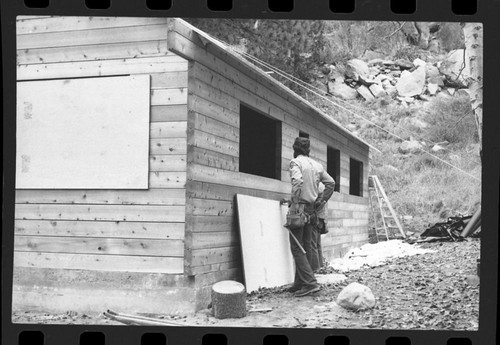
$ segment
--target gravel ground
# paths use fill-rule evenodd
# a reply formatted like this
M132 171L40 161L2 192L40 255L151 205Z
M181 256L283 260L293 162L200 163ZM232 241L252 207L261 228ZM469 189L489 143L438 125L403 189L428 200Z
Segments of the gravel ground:
M480 239L470 238L462 242L440 242L426 243L419 246L434 250L436 252L392 259L386 265L361 269L345 273L347 279L341 283L323 285L322 290L316 294L300 298L294 297L283 288L263 289L247 296L248 315L241 319L231 319L219 320L213 317L210 310L202 310L194 315L175 316L163 315L146 315L166 320L171 320L183 325L198 326L239 327L334 328L409 329L442 330L477 330L479 315L479 280L476 274L476 261L479 257ZM81 314L70 311L64 314L55 314L36 312L17 312L13 314L13 322L18 323L66 324L92 324L117 325L122 324L108 319L101 314ZM344 309L335 303L336 298L340 291L351 282L358 282L371 288L376 298L377 305L371 309L357 312ZM331 268L325 268L321 273L337 273ZM271 311L252 311L266 309Z

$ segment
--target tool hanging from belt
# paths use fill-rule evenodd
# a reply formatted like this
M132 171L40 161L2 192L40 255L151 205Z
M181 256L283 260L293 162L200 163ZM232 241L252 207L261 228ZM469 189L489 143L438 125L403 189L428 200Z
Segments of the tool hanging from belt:
M298 240L289 227L291 226L296 227L304 226L308 223L309 217L303 211L303 204L301 212L300 208L292 213L288 212L287 217L287 223L283 226L289 231L290 235L300 249L303 254L306 254L306 252ZM292 201L284 199L280 200L280 205L287 204L290 208L293 203ZM301 218L304 217L304 219Z

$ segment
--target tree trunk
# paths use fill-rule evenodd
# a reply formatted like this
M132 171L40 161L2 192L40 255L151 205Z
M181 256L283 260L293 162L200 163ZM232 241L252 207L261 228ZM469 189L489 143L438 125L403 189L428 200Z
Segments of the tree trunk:
M479 140L480 154L482 159L482 144L483 134L482 136L483 115L482 111L483 105L483 28L481 23L466 23L462 24L465 40L465 58L470 67L470 73L469 88L472 107L476 122Z

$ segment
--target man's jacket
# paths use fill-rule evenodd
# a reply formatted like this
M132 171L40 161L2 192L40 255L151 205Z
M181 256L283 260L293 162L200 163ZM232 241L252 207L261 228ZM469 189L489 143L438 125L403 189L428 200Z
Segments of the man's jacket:
M323 194L322 201L327 202L333 193L335 185L335 181L325 170L321 164L308 157L300 154L298 157L290 161L290 174L292 186L292 197L298 198L299 202L313 204L318 199L319 191L319 183L322 182L325 187Z

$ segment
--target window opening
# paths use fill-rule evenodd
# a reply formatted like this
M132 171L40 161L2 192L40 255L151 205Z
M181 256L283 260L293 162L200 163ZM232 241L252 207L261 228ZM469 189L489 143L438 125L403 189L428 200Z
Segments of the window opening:
M363 192L363 163L352 158L350 160L350 193L351 195L362 196Z
M255 175L281 180L281 122L266 116L242 104L240 104L240 144L239 171Z
M327 148L327 171L330 176L332 176L335 181L335 188L334 190L338 192L340 191L340 150L335 149L329 146Z

